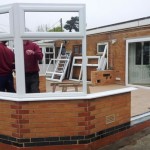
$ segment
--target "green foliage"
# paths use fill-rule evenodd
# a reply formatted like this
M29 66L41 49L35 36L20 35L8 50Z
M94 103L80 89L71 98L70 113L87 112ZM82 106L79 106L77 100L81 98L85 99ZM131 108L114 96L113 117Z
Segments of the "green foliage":
M71 31L74 30L77 32L79 31L79 17L77 16L75 17L71 17L71 20L66 21L66 25L65 23L64 28L67 30L69 30L69 32L73 32Z
M62 26L53 27L55 28L49 29L51 28L46 25L40 25L39 27L38 25L37 31L40 32L64 32L64 30L60 27Z
M64 32L64 30L60 27L62 26L58 26L56 27L52 28L54 29L49 29L48 32Z

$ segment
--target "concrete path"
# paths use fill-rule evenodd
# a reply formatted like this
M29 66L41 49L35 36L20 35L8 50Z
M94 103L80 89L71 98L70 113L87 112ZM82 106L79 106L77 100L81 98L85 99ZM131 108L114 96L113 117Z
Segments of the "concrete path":
M148 128L147 128L131 136L118 141L113 144L107 146L103 148L97 150L150 150L150 127Z

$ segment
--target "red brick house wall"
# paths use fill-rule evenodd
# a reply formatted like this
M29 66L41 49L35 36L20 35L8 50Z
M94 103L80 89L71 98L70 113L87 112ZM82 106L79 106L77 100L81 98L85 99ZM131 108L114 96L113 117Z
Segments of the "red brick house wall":
M126 54L126 39L134 38L138 38L150 36L150 26L140 26L142 27L130 28L122 30L118 30L107 32L99 33L95 34L87 35L87 55L90 56L96 56L97 54L97 43L106 42L108 42L109 51L108 56L109 61L108 65L108 69L110 68L114 70L114 74L115 78L117 77L121 79L120 81L115 80L115 83L124 85L125 83L125 72ZM66 49L73 50L73 45L77 45L81 44L81 41L77 40L67 40ZM88 67L87 76L88 80L91 80L91 71L95 71L97 69L92 67ZM116 42L113 44L112 45L112 40L116 38ZM75 75L73 76L78 77L78 72L73 74Z
M118 30L114 31L101 33L97 34L88 35L87 38L87 55L96 55L97 49L97 43L104 42L108 42L109 44L109 62L108 66L114 69L115 78L116 77L118 77L122 79L119 81L115 81L116 83L125 85L125 72L126 54L126 39L133 38L138 38L150 36L150 26L145 26L147 27L131 28L122 30ZM116 39L116 43L112 44L111 40Z

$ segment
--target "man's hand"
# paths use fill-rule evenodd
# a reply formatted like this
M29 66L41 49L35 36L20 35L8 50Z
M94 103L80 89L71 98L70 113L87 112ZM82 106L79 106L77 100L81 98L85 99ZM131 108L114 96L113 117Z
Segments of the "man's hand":
M26 50L26 54L29 55L34 55L36 53L32 50Z

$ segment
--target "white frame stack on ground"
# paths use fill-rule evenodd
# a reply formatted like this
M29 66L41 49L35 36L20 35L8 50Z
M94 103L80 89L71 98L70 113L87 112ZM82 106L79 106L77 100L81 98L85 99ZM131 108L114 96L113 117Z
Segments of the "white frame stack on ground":
M38 3L17 3L13 4L7 5L0 7L0 13L9 13L10 25L10 33L4 33L0 34L0 41L6 40L10 40L14 41L15 56L16 74L16 93L14 93L0 92L0 97L3 97L3 99L12 99L17 98L21 100L23 98L35 100L45 97L59 97L65 96L69 97L82 96L87 94L86 75L86 58L85 60L86 54L86 32L85 9L85 5L83 4L54 4L46 3L48 4ZM61 94L49 93L40 93L26 94L25 91L25 82L24 59L23 44L23 40L65 40L63 39L68 40L70 39L75 40L81 40L82 42L83 51L82 52L83 60L82 64L83 68L83 91L81 92L77 92L76 94L72 94L67 92L59 93ZM25 29L25 12L78 12L79 14L79 32L26 32Z

